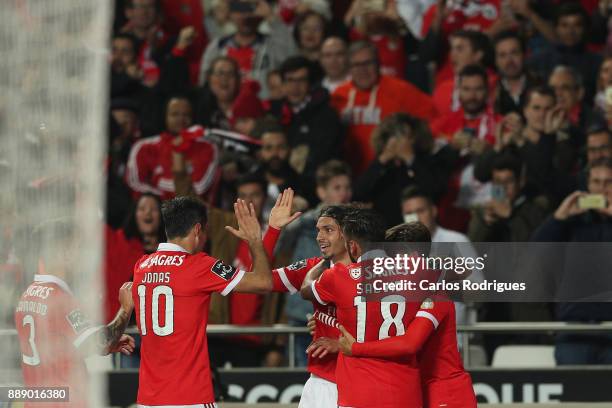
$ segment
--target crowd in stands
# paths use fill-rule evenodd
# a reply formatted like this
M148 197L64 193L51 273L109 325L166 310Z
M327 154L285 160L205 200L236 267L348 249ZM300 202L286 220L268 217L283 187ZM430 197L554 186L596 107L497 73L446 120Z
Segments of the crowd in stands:
M418 0L403 2L392 0L251 0L117 0L110 56L110 117L106 182L107 318L115 314L117 285L131 277L134 261L163 241L160 201L185 193L198 195L209 205L208 253L238 267L251 264L247 246L223 230L224 225L235 225L231 204L238 197L253 202L263 224L276 198L285 187L293 187L302 217L284 231L274 258L276 266L319 255L314 226L321 207L354 201L368 203L383 215L388 228L415 214L431 231L434 242L612 241L612 62L612 38L608 34L612 3L604 0ZM212 299L210 323L260 325L281 322L303 327L312 306L296 296L234 294ZM241 336L210 344L216 364L277 366L285 360L283 338ZM575 337L569 335L544 341L557 341L557 363L612 363L610 335ZM586 305L548 305L520 318L590 322L612 320L610 304ZM489 321L518 320L506 303L481 305L475 319ZM585 211L576 204L585 191L607 197L606 209ZM300 339L298 362L305 364L303 351L309 339ZM504 339L493 340L489 352Z

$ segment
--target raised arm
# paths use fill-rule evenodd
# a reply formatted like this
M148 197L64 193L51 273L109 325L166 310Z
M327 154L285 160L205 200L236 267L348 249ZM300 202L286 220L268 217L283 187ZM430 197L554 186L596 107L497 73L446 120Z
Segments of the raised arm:
M253 261L252 269L250 273L246 273L233 291L237 292L266 293L272 290L272 278L270 264L263 245L261 234L261 228L256 215L255 209L252 203L248 206L244 200L238 199L234 207L239 229L237 230L229 226L224 227L237 237L247 242L250 250Z
M270 213L268 224L268 228L264 236L263 241L265 250L271 262L272 262L275 247L281 230L300 216L302 212L296 212L292 214L292 209L294 192L291 188L287 188L278 196L275 204Z

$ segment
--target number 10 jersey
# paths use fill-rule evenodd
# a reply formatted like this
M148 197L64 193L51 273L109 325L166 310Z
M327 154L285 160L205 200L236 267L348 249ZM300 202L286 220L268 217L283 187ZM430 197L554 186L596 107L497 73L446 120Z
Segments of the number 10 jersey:
M158 251L139 260L134 268L134 279L132 291L135 307L136 320L142 337L139 379L138 404L145 406L214 406L214 396L211 379L206 332L211 292L218 292L226 296L239 283L245 273L204 253L191 255L178 245L164 243L159 245Z

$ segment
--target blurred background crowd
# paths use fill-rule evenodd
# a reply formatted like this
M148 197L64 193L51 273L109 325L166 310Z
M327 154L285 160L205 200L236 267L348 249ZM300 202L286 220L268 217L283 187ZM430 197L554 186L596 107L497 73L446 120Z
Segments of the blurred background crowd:
M314 223L322 206L356 201L368 203L382 214L388 227L416 218L427 225L435 242L612 241L612 53L612 38L608 34L612 2L547 0L117 0L109 56L110 97L106 175L107 199L106 207L105 318L110 319L119 307L115 296L122 282L131 279L133 263L144 253L153 252L165 238L160 213L161 201L181 194L197 194L209 204L208 253L240 268L250 264L248 247L225 232L223 226L235 223L231 205L237 197L253 202L263 224L278 194L289 186L297 192L296 207L305 214L283 232L275 258L276 266L319 255ZM302 327L312 306L295 295L232 294L227 298L213 297L210 323L256 325L283 322ZM611 304L517 305L494 303L460 311L459 322L550 320L589 322L612 320ZM218 366L278 366L287 359L282 337L241 336L210 340L211 357ZM611 335L583 336L529 337L529 342L555 342L558 364L612 363ZM480 341L489 358L497 345L525 341L524 337L488 336ZM577 205L586 193L603 195L608 201L595 211ZM303 366L308 338L300 339L296 357Z

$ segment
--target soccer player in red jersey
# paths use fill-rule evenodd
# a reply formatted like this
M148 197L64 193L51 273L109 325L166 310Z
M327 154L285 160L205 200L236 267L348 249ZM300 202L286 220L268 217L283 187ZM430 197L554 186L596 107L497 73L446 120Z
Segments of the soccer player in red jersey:
M414 319L408 327L404 335L366 343L357 343L351 334L341 327L340 349L346 356L380 358L394 361L407 355L418 355L423 389L424 408L476 408L477 404L470 376L464 369L457 347L455 312L454 303L441 294L430 293L422 303ZM386 236L386 242L425 242L430 233L423 224L415 222L399 225L388 230Z
M367 243L383 242L384 232L379 216L370 210L353 209L343 217L341 224L349 256L353 263L341 269L334 268L327 270L310 286L302 286L301 293L304 298L317 300L324 305L333 303L336 307L338 321L361 343L403 334L416 312L415 304L397 296L366 302L361 277L368 265L361 258L367 259L378 256L385 256L383 251L365 251ZM336 377L338 389L338 406L360 408L418 408L422 407L420 377L415 356L405 356L392 362L374 358L359 358L339 354L336 368Z
M243 200L238 200L234 206L239 228L225 228L239 238L247 241L253 257L252 272L245 272L201 252L205 242L206 206L194 197L179 197L164 203L162 210L168 242L160 245L155 253L141 258L135 266L132 295L135 304L137 324L142 337L138 398L139 407L175 406L208 408L216 406L212 386L206 334L206 330L211 292L218 292L225 296L233 291L262 293L270 291L272 287L271 271L262 241L261 230L253 205L247 206Z
M131 283L124 283L119 292L119 300L121 307L115 318L107 326L94 326L82 311L77 300L66 281L71 277L74 267L69 260L74 259L75 241L74 220L67 219L51 221L36 230L33 238L40 241L38 257L41 271L34 276L34 282L27 287L19 301L14 316L22 354L22 369L25 386L30 387L68 387L69 403L57 403L53 406L81 408L90 406L88 402L88 375L84 360L85 356L119 351L129 355L134 349L134 340L123 333L128 323L133 307L131 296ZM24 406L39 406L39 403L31 403Z
M350 262L340 227L339 221L346 211L347 206L327 206L322 210L317 221L317 240L322 256L301 260L291 265L273 270L273 291L284 292L296 293L303 284L310 285L330 264L340 269ZM335 374L338 345L338 337L340 333L336 328L316 321L316 328L313 341L326 342L330 352L322 358L313 358L309 354L307 368L311 375L304 386L300 401L299 408L337 408L337 391ZM334 305L323 305L317 301L313 301L315 314L320 313L334 317L336 312Z

